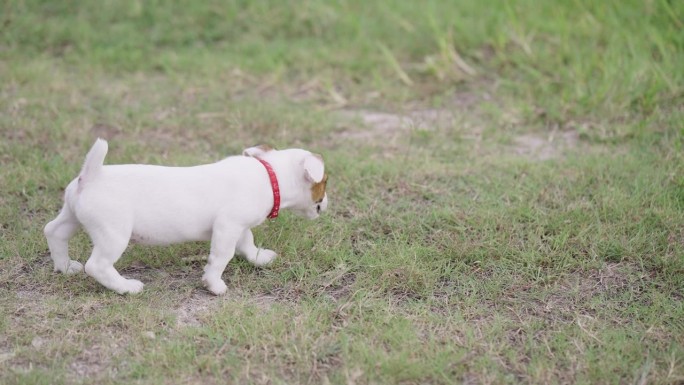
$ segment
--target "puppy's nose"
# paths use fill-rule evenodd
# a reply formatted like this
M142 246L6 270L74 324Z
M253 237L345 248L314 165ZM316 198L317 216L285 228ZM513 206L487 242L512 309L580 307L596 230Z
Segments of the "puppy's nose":
M317 206L317 212L319 215L321 210L321 206L319 203Z

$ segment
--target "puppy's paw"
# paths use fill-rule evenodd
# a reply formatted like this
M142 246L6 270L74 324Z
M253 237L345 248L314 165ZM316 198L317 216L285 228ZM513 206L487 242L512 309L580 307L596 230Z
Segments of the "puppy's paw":
M66 265L62 266L55 265L54 270L56 272L60 272L67 275L79 273L83 271L83 266L80 262L73 260L69 260L69 261Z
M205 280L205 284L208 290L215 295L219 296L225 294L227 291L227 286L223 281L219 279L220 280L210 283L206 281Z
M277 257L277 253L271 250L265 249L259 249L256 257L253 262L253 265L258 266L266 266L272 263L275 258Z
M71 260L66 270L65 274L74 274L82 272L84 268L82 264L80 262L73 260Z
M133 279L127 279L119 290L117 290L118 293L123 295L124 294L137 294L141 292L144 286L144 285L141 281Z

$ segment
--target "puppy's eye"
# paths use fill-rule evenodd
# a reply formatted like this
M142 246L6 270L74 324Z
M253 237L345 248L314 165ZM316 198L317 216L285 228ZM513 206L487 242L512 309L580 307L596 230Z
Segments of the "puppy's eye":
M319 203L317 206L317 213L320 213L321 207Z

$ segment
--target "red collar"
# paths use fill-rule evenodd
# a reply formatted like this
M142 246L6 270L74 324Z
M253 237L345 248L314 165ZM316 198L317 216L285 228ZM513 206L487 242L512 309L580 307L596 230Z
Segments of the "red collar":
M273 207L271 211L267 217L269 219L274 219L278 217L280 206L280 193L278 181L275 173L272 167L269 163L262 159L256 158L256 159L263 164L267 171L269 176L273 193L274 202Z

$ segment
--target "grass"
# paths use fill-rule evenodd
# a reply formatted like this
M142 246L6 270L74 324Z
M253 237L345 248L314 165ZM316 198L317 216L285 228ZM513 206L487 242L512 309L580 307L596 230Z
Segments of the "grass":
M684 379L684 69L684 3L672 1L516 1L496 6L478 1L311 1L142 2L138 1L54 2L9 0L0 7L0 383L140 383L681 383ZM258 143L307 148L324 154L329 174L330 213L312 223L288 214L255 230L257 243L279 251L279 260L269 269L256 269L240 259L232 261L224 274L230 293L217 299L199 285L207 243L157 247L130 247L116 268L147 285L139 296L117 296L86 276L54 275L41 228L59 211L64 186L78 173L84 154L98 135L111 140L107 163L195 164L214 161ZM81 233L71 243L71 256L84 262L90 250L89 239Z

